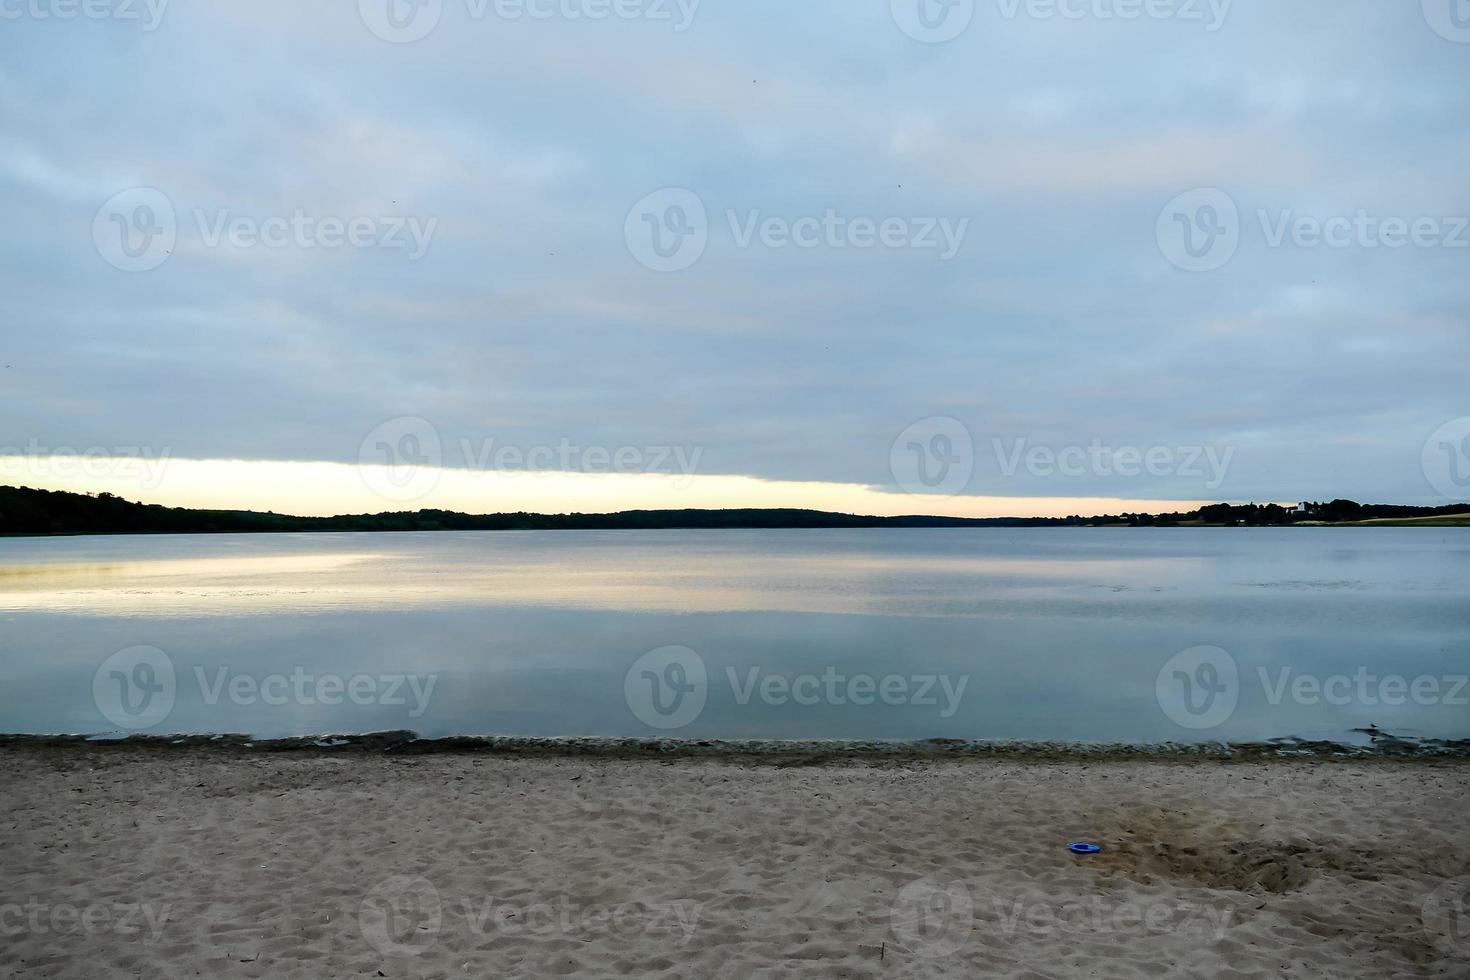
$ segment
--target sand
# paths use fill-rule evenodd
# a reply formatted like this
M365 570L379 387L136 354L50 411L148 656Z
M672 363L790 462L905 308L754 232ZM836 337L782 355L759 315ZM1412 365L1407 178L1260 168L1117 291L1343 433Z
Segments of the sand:
M1221 977L1470 977L1470 838L1464 827L1470 768L1465 762L938 761L785 765L741 759L632 760L473 754L397 755L13 746L0 749L0 975L27 977L812 977ZM1076 858L1063 845L1084 836L1100 842L1102 855Z

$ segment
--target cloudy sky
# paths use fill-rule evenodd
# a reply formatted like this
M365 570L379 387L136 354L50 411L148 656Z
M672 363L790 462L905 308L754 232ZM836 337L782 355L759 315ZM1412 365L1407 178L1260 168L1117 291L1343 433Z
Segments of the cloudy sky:
M475 511L782 504L887 513L1059 513L1171 507L1175 501L1354 499L1430 504L1470 495L1470 5L1460 0L778 0L276 0L0 0L0 289L0 482L117 492L148 500L316 513L440 505Z

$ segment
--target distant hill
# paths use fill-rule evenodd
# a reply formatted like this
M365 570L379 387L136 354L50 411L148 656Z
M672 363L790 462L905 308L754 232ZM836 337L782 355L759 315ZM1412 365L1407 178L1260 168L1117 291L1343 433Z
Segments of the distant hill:
M1211 505L1189 513L1111 515L1103 517L1031 518L958 518L931 516L877 517L792 509L668 510L556 515L523 513L472 515L442 510L321 517L301 517L265 512L172 508L129 501L107 493L84 494L0 486L0 535L164 533L250 533L275 532L585 530L638 529L767 529L908 527L1177 526L1237 525L1268 526L1301 523L1347 523L1388 519L1420 523L1457 514L1463 520L1470 504L1436 508L1360 504L1342 500L1292 510L1275 505Z
M871 517L795 509L683 510L634 511L611 514L571 514L555 515L524 513L474 515L438 510L325 517L299 517L266 512L187 509L137 503L106 493L93 495L0 486L0 534L194 533L391 531L712 528L781 528L1019 526L1050 523L1043 519L971 519L940 517Z

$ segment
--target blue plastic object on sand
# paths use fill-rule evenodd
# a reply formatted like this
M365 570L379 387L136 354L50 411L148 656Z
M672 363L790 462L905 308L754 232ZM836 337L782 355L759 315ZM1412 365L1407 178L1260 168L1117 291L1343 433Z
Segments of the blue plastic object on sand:
M1094 854L1100 852L1101 849L1099 845L1081 842L1068 843L1068 849L1074 853L1081 854Z

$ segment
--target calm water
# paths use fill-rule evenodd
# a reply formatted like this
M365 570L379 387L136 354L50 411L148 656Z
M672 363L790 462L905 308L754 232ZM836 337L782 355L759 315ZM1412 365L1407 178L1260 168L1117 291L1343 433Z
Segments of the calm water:
M1438 737L1470 735L1470 530L1378 529L1114 529L578 532L100 537L0 540L0 668L6 677L0 732L246 732L267 736L410 728L430 737L459 733L807 738L1006 738L1090 741L1189 741L1298 735L1344 739L1359 725Z

